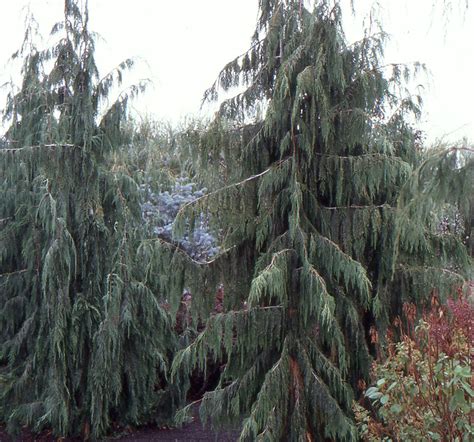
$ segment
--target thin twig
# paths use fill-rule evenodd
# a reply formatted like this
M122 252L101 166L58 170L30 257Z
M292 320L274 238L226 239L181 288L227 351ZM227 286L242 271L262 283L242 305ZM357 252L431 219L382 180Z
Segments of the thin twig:
M12 152L27 150L33 149L48 148L64 147L71 148L79 148L79 146L72 144L43 144L45 145L40 145L26 146L18 148L6 148L0 149L0 153L5 152L7 153Z
M185 204L181 207L176 216L177 219L188 207L197 203L201 200L208 198L228 189L241 186L242 185L259 178L263 176L269 172L276 167L278 167L289 159L289 158L279 161L276 166L272 166L269 168L258 174L253 175L239 182L230 184L214 191L197 198L196 199Z
M27 272L31 270L29 269L23 269L21 270L15 271L13 272L0 274L0 278L6 277L6 278L11 276L16 275L22 274Z
M333 157L343 159L349 159L365 157L377 157L395 159L400 161L404 161L399 157L395 156L391 156L381 153L378 152L374 153L369 153L352 155L346 156L334 154L330 154L315 152L317 153L313 153L313 155L323 157Z
M383 204L379 205L359 205L337 206L320 206L321 209L328 210L334 210L353 209L371 209L386 208L394 210L395 208L391 206L388 204Z
M212 260L206 261L198 261L192 258L186 251L179 247L179 245L175 244L164 239L160 237L152 238L146 241L157 241L164 245L165 245L173 249L177 252L181 254L190 261L197 265L210 265L216 261L222 256L226 254L230 251L236 247L236 245L232 246L217 254Z

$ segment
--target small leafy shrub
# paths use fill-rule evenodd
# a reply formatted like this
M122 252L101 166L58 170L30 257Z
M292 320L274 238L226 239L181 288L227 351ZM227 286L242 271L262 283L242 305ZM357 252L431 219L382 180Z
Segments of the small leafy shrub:
M401 338L400 343L389 342L387 360L375 362L373 366L373 377L377 382L364 392L369 405L368 409L359 404L353 405L359 432L364 441L457 441L461 442L474 440L474 415L472 406L474 398L472 371L472 362L474 338L474 329L472 325L474 310L472 303L461 297L457 300L448 300L447 305L440 306L434 297L431 311L423 316L415 327L416 308L409 304L405 305L404 310L406 321L396 320L395 325L399 331Z

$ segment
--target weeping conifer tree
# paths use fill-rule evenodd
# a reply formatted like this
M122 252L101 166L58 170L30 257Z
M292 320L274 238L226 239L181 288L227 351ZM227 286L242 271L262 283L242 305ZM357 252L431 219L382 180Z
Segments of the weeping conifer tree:
M0 152L1 197L0 202L0 418L13 431L27 425L38 431L49 426L58 437L82 433L84 438L101 436L115 423L123 424L143 422L160 412L160 401L166 401L166 412L171 415L175 398L166 387L167 364L175 343L168 315L160 306L151 288L158 284L156 275L145 275L136 257L141 223L138 189L124 165L113 160L112 152L122 147L121 124L126 114L127 99L144 89L141 84L127 89L101 117L101 111L113 87L120 86L123 74L134 65L129 59L100 80L94 59L95 35L89 31L87 2L64 0L64 21L54 26L51 36L58 42L49 50L40 50L34 46L31 28L27 31L24 44L16 57L21 58L23 82L18 92L9 94L3 117L10 125Z
M381 65L384 33L369 35L350 46L343 36L340 2L318 0L311 12L301 0L259 0L260 15L250 50L227 65L205 97L216 100L220 91L243 85L243 92L223 102L214 123L202 139L202 161L220 165L227 186L182 209L180 219L192 218L206 206L222 223L230 251L224 255L226 299L229 312L213 316L193 344L178 353L172 366L175 377L206 367L210 359L227 359L218 388L206 394L200 407L203 418L217 423L236 423L245 416L240 440L357 440L350 409L360 380L367 379L369 366L391 318L400 313L403 301L425 302L434 286L446 287L463 279L450 271L446 283L442 278L446 272L439 272L443 254L455 253L466 267L469 260L459 241L440 238L429 227L407 220L402 233L397 235L397 198L418 160L415 134L406 120L406 115L420 112L416 101L397 96L405 68L394 64L389 71Z

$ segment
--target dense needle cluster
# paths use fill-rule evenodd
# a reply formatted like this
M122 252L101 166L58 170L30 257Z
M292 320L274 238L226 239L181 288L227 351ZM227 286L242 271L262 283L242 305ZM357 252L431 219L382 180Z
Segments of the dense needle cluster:
M207 188L196 189L197 185L189 180L187 177L178 177L171 190L166 190L156 193L145 184L141 185L144 201L141 205L143 218L151 233L158 236L167 242L174 243L173 232L173 227L175 219L179 211L185 204L189 204L204 196L207 191ZM202 262L208 261L220 251L215 237L210 230L208 221L202 213L199 218L194 224L192 231L187 232L177 240L177 245L193 259Z

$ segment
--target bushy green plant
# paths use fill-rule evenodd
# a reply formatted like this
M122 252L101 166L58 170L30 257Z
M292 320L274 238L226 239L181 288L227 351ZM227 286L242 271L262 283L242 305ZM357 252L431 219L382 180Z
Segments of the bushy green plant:
M364 440L371 441L389 440L400 441L429 441L433 440L454 441L469 441L474 439L472 372L471 363L472 359L473 337L472 319L474 311L473 305L461 297L457 301L449 300L445 306L438 305L434 297L433 309L428 313L414 327L415 307L409 304L405 305L406 327L402 325L402 321L397 320L396 325L401 332L401 342L388 344L388 358L373 364L373 374L376 383L365 391L365 395L370 401L372 412L357 403L354 408L360 434Z

